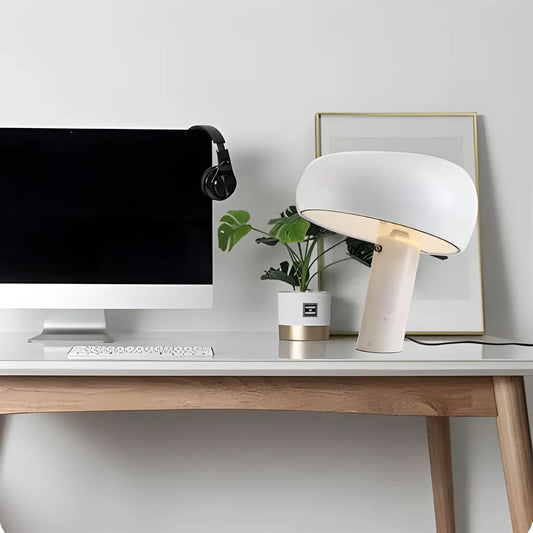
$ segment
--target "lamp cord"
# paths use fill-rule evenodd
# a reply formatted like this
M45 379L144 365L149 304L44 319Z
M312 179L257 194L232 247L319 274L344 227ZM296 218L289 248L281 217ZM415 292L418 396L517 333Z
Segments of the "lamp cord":
M454 345L452 344L473 344L486 345L503 346L507 346L511 345L516 346L533 347L533 343L511 342L494 342L484 341L468 340L450 341L428 342L422 341L409 336L404 337L412 342L420 345L429 346Z

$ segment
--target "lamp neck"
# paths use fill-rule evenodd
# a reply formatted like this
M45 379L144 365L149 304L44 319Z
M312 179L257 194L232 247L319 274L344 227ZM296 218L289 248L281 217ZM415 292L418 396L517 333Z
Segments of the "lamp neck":
M394 230L387 235L379 236L376 242L376 249L374 253L364 312L356 348L363 351L389 353L402 351L410 303L414 285L420 252L418 246L402 235L403 231Z
M384 241L388 240L400 242L410 247L416 248L420 251L421 247L419 241L416 237L415 232L410 232L407 228L399 227L391 223L380 221L379 225L378 236L376 241L376 245L384 245Z

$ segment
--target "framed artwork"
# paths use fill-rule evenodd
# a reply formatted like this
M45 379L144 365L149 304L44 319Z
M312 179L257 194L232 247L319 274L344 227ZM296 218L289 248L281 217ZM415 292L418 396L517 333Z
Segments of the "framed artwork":
M315 121L316 156L345 151L396 151L420 153L444 158L462 166L468 173L478 189L478 167L476 113L316 113ZM479 222L465 251L446 260L440 260L421 253L407 327L410 334L441 334L468 335L484 333L484 320L479 231ZM331 331L337 334L351 334L358 331L363 312L370 269L353 260L348 260L322 271L319 277L319 289L331 291L332 297ZM336 259L341 260L346 255L345 247L339 246ZM332 245L333 240L322 244L326 248Z

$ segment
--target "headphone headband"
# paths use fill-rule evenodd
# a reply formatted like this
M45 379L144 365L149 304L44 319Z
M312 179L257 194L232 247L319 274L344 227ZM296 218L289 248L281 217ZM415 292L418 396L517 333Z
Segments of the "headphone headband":
M209 134L212 140L216 144L224 144L225 140L220 131L216 128L212 126L208 125L195 125L191 127L190 126L189 130L202 130Z

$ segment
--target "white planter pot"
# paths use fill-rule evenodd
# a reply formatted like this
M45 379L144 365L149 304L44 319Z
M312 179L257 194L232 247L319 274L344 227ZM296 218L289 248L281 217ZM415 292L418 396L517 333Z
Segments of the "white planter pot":
M279 338L282 340L324 340L329 338L329 334L331 302L331 295L326 291L310 291L304 292L292 291L278 292L278 312Z

